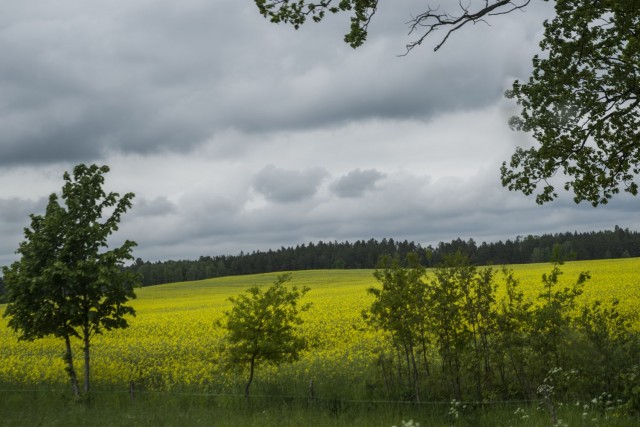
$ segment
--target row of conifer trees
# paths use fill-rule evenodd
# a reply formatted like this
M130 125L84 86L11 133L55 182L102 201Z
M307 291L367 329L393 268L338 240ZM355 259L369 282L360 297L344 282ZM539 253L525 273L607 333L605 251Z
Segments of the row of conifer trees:
M421 264L427 267L433 267L442 263L445 258L458 252L463 254L475 265L496 265L538 262L549 262L555 253L561 253L564 260L583 260L630 257L640 256L640 233L616 226L614 230L581 233L575 232L521 237L511 240L477 244L472 238L466 241L459 238L447 243L442 242L434 246L423 247L419 243L389 239L346 242L322 242L305 244L273 250L217 256L202 256L197 260L175 260L152 262L137 259L130 269L140 274L144 286L183 281L198 280L216 277L274 272L319 269L355 269L360 268L373 269L380 257L386 255L403 259L410 253L417 253Z

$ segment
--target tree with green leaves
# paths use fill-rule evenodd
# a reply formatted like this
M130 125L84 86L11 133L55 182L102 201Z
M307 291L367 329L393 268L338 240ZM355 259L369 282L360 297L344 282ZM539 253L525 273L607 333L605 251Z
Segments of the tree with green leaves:
M478 287L475 283L479 277L484 281L484 277L478 275L476 268L470 265L466 257L459 252L453 255L446 257L441 265L433 270L433 278L428 282L429 296L427 301L428 311L428 325L435 338L434 340L440 356L444 377L450 386L451 392L457 401L463 400L465 372L464 362L473 340L478 338L477 334L479 327L471 329L477 325L476 318L480 315L473 298L474 288ZM481 295L478 300L493 300L492 287L493 272L489 271L487 286L481 286L491 295ZM480 373L475 369L473 375L474 380L480 380Z
M557 198L555 187L550 181L559 171L570 177L563 186L567 190L573 190L575 202L587 201L595 205L604 204L622 189L637 196L638 188L635 178L640 169L640 2L633 0L556 0L556 17L545 25L545 35L540 47L549 54L545 58L533 57L534 72L526 83L515 82L506 96L516 99L522 110L521 115L510 120L513 129L532 132L540 146L527 149L518 148L509 163L502 166L502 183L509 188L532 194L542 184L542 190L536 197L538 204Z
M232 304L231 310L225 312L224 321L217 323L227 331L225 342L225 355L230 366L241 366L249 370L248 378L244 389L245 397L249 397L250 387L253 381L256 367L262 363L278 364L297 360L301 351L308 347L305 338L299 333L298 328L303 322L300 314L310 309L311 303L299 305L299 301L309 290L308 286L298 289L295 285L289 289L284 285L291 280L291 273L278 276L275 282L264 291L258 286L249 288L245 294L229 298Z
M520 282L515 277L513 271L503 266L502 271L504 282L504 295L497 301L498 309L496 317L496 331L494 355L495 361L495 369L498 373L501 395L506 399L513 395L522 398L532 398L535 394L535 387L527 365L530 354L529 348L530 340L529 333L532 320L531 308L533 303L525 298L524 292L520 288Z
M133 259L131 252L136 242L126 241L116 249L108 249L108 237L117 230L122 215L131 207L132 192L120 197L118 193L103 191L104 176L110 169L106 166L80 164L73 169L73 176L65 172L61 200L55 193L50 195L45 215L31 215L31 226L24 231L25 239L16 251L22 257L10 266L3 268L7 305L4 315L9 317L8 326L20 334L19 339L30 341L52 335L65 341L64 359L74 395L80 395L71 342L73 338L81 339L84 358L84 393L90 391L90 347L93 336L109 330L128 327L126 316L134 315L134 309L126 304L130 299L135 298L134 289L139 283L137 275L123 269L124 262Z
M394 348L399 355L397 362L400 367L406 360L406 377L411 387L411 394L414 401L420 402L421 377L429 370L427 355L430 342L430 337L426 329L427 288L423 280L427 270L420 264L418 255L414 253L409 253L404 261L406 266L401 265L401 259L382 256L373 275L382 287L371 287L367 291L375 298L370 307L362 313L364 319L371 325L389 333ZM405 369L397 369L400 375L399 382L402 382L401 374Z
M565 181L563 187L574 194L574 202L588 201L595 206L606 203L622 189L635 196L638 192L636 177L640 171L640 2L632 0L540 0L554 2L556 15L551 21L544 21L544 37L540 45L545 55L533 57L533 73L526 83L516 81L505 96L515 99L521 108L521 114L509 120L513 130L531 132L539 145L527 149L517 148L510 161L503 163L501 170L502 183L505 187L530 195L536 193L536 200L540 205L558 198L556 178ZM442 7L434 2L427 2L426 10L414 14L408 25L413 39L406 47L408 52L436 34L444 34L434 47L437 51L456 32L466 26L525 9L533 0L471 0L467 2L452 1ZM351 24L344 40L356 49L366 41L369 25L378 8L378 0L254 0L261 14L275 23L288 23L299 29L309 18L316 22L322 21L327 14L346 13L351 16Z
M563 353L563 345L569 341L567 337L572 333L571 316L576 306L576 300L583 292L584 285L590 278L589 272L581 272L574 284L560 288L559 279L562 273L558 263L554 263L552 270L549 274L543 274L542 279L543 289L538 298L539 303L532 312L532 344L533 348L541 359L542 365L547 372L554 368L566 366Z

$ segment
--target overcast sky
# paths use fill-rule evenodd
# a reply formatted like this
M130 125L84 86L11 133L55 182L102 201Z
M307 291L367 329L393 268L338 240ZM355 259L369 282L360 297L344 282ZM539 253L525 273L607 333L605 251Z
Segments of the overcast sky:
M532 144L528 136L510 131L506 120L516 112L514 103L502 96L514 79L527 79L542 33L542 21L553 13L547 2L534 1L524 13L512 13L459 31L435 54L427 43L401 58L405 44L412 40L405 22L425 8L425 0L385 1L374 18L367 43L355 51L341 40L348 27L348 17L330 17L321 24L310 23L299 30L272 24L260 16L252 0L25 0L0 3L0 266L12 262L31 213L43 213L48 195L61 189L63 173L79 163L108 164L112 171L106 176L108 190L135 193L134 208L126 214L113 242L127 238L138 242L134 255L146 260L194 259L202 255L234 254L311 242L391 238L430 244L457 238L493 241L531 234L609 229L617 225L639 230L638 199L620 196L607 206L574 205L570 193L541 208L531 199L500 186L499 167L517 147ZM458 0L438 0L442 8L457 6Z

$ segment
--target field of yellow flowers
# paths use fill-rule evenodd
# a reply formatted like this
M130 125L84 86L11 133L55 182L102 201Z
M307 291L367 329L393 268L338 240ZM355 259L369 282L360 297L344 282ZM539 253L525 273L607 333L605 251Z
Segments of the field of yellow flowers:
M229 277L192 282L177 283L137 289L137 300L131 301L138 315L130 320L130 328L107 333L94 339L92 350L92 372L94 385L124 387L133 383L150 390L195 390L213 393L239 393L243 380L240 374L222 368L220 362L220 345L223 331L214 324L230 306L228 298L239 294L252 285L270 285L276 278L275 274ZM268 394L270 384L289 384L286 394L301 395L308 393L309 384L313 382L314 392L327 396L337 393L348 396L350 389L364 389L375 368L374 352L384 341L380 332L368 329L360 314L373 300L365 289L377 285L371 270L324 270L294 272L291 284L312 288L303 301L313 303L312 309L304 314L303 330L312 345L296 363L277 367L261 367L257 374L256 383L262 385L256 391ZM7 318L0 318L0 382L19 384L63 384L67 382L62 359L63 342L54 338L48 338L30 342L19 342L17 336L6 326ZM640 257L635 259L570 262L563 265L561 282L574 283L580 271L590 271L591 278L584 287L583 301L619 299L621 310L631 314L640 312ZM541 275L551 270L550 263L512 266L525 294L533 300L541 291ZM80 348L77 342L76 355L80 365ZM636 316L634 325L640 330L640 324Z

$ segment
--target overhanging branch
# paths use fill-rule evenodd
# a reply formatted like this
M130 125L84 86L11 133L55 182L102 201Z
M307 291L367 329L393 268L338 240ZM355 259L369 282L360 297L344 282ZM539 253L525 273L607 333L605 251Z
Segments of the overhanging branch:
M469 23L485 22L485 17L507 14L517 10L522 10L529 4L531 0L496 0L492 1L488 0L483 1L483 6L476 10L471 11L471 3L465 6L460 0L459 5L460 13L456 14L452 14L446 11L439 12L439 8L433 8L429 7L427 11L418 15L407 23L410 29L409 34L422 31L422 35L417 40L406 45L406 51L404 55L408 54L414 47L421 45L424 40L430 35L439 29L444 28L449 28L441 41L435 46L434 51L439 50L453 33Z

